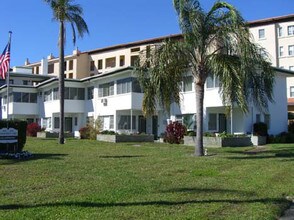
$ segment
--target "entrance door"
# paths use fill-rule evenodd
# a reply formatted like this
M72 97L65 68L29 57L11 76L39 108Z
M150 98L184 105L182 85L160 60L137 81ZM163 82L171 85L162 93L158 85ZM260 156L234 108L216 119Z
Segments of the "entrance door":
M158 135L158 116L152 116L152 132L154 136L154 139L157 139Z
M72 117L65 117L65 131L68 132L72 132Z
M138 132L141 133L146 133L146 118L145 117L141 115L140 117L139 115L139 121L138 124L139 122Z
M226 132L227 130L227 122L226 115L224 114L219 114L219 133Z

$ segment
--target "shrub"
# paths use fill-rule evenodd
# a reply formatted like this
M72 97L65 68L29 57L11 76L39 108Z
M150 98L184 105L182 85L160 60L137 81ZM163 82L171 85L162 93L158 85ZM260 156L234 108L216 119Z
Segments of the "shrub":
M215 133L207 132L206 132L202 135L205 137L215 137L216 136Z
M291 121L288 126L288 130L290 133L294 133L294 122L292 121Z
M9 145L9 149L8 150L11 151L15 148L15 149L17 152L21 152L26 142L26 135L27 123L26 121L12 120L6 121L8 120L0 120L0 129L8 127L10 128L14 128L18 130L18 144L15 146L13 144ZM7 151L7 145L8 144L0 144L0 151Z
M259 136L268 136L268 131L267 133L268 127L267 129L267 124L266 124L262 122L258 122L259 123L255 123L253 126L253 134Z
M109 135L113 135L117 134L113 131L108 130L104 130L100 132L100 134Z
M173 122L169 124L168 124L166 128L166 132L165 139L168 143L174 144L172 143L180 144L183 138L185 133L186 133L186 127L180 123L178 122Z
M37 132L40 132L42 130L40 125L39 125L36 123L29 123L31 124L27 125L27 128L26 132L27 136L37 137L35 136L37 136Z
M185 135L190 136L196 136L196 132L194 131L187 131L187 134Z
M97 133L98 135L100 131L102 126L102 121L98 118L93 122L91 122L86 125L86 126L79 129L81 139L87 139L96 140Z

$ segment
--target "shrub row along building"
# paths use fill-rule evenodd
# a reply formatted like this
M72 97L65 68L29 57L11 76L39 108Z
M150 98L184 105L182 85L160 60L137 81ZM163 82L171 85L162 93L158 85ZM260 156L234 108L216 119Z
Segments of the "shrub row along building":
M83 52L74 49L72 54L65 57L65 120L65 130L78 136L78 130L89 122L99 117L103 123L103 130L112 130L123 133L148 133L157 136L163 132L169 120L180 120L190 129L195 129L195 119L194 114L196 113L195 94L192 76L188 75L183 78L182 84L181 101L180 105L172 104L169 117L162 109L157 108L157 114L145 119L142 113L142 104L143 94L136 78L133 67L138 60L140 52L160 43L168 38L181 39L182 35L172 35L164 37L134 42ZM214 132L251 133L253 123L263 121L268 125L270 134L277 134L287 130L287 106L291 109L292 97L294 98L294 81L291 76L294 69L294 15L279 17L255 21L249 23L253 41L266 48L269 53L275 71L274 102L269 104L269 109L267 113L260 112L252 105L248 114L243 115L238 107L234 106L231 115L227 115L219 94L219 82L217 78L211 77L207 78L204 105L204 129L208 132ZM59 128L59 111L58 78L59 61L51 55L39 62L31 63L27 60L23 67L14 67L10 77L9 103L7 103L7 85L0 87L2 118L7 118L7 114L12 118L23 119L29 122L37 122L48 131L57 132Z

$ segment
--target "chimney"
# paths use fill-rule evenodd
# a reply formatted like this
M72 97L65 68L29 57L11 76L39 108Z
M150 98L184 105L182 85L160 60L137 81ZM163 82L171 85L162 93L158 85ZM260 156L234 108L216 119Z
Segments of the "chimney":
M26 57L25 64L25 65L29 65L30 63L29 59L27 58Z
M52 53L50 53L47 57L48 60L55 58L54 57Z
M73 49L73 55L79 55L80 53L79 48L78 50L78 46L74 51Z
M41 69L40 74L43 75L48 75L48 60L45 58L44 57L41 61Z

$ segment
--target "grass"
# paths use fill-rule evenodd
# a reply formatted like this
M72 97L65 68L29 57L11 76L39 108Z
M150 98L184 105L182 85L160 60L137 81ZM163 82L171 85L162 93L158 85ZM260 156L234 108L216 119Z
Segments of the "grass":
M294 195L294 145L270 145L260 151L255 151L253 147L213 149L208 150L210 156L199 158L193 157L193 148L180 145L154 144L117 144L83 140L68 140L64 146L58 145L56 140L41 140L29 138L25 149L35 154L32 159L23 161L0 159L0 219L172 219L277 219L290 204L285 198Z

